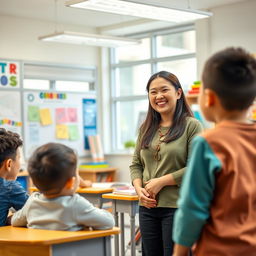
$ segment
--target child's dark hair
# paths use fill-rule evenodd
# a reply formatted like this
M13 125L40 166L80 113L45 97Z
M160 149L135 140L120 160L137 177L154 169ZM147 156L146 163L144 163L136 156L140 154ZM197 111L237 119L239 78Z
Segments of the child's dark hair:
M58 143L49 143L44 145L43 145L36 149L30 158L28 164L28 171L31 177L34 184L39 190L41 192L47 195L58 194L64 187L67 181L72 177L76 176L77 158L75 152L70 148L62 144Z
M202 78L204 88L208 88L213 90L217 94L220 99L222 105L225 109L230 110L244 110L248 108L253 102L256 96L256 61L252 55L241 48L235 48L231 47L216 53L211 57L208 60L205 65Z
M2 166L3 162L7 159L12 158L10 159L15 160L16 156L17 150L23 143L19 135L19 134L9 131L3 128L0 128L0 167Z

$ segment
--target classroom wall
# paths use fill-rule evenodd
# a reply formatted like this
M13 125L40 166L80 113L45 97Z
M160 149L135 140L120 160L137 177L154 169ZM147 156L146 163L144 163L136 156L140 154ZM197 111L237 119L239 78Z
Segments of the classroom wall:
M64 44L43 42L38 40L38 37L44 35L53 33L56 26L59 31L68 30L73 31L91 33L95 33L96 31L90 28L70 25L57 25L53 23L32 19L9 16L4 16L0 15L0 33L1 37L0 50L0 57L3 59L7 59L22 60L44 62L51 63L72 64L90 66L99 66L99 55L100 53L99 48L95 47Z
M214 8L210 11L214 14L212 18L201 20L196 22L197 40L197 50L198 72L198 77L200 80L203 65L205 61L212 53L229 46L241 46L252 52L256 53L256 40L255 31L256 17L255 13L256 7L256 1L252 0L250 1ZM114 155L108 155L107 158L111 160L111 165L119 168L119 173L123 172L119 176L121 181L129 181L129 165L131 164L132 156Z
M197 49L198 71L198 77L200 78L204 62L211 54L226 47L233 46L241 46L245 48L251 52L256 53L256 40L255 31L256 17L255 13L256 7L256 0L249 0L247 1L223 6L211 9L213 15L210 19L206 19L202 20L196 22L197 38Z
M106 154L106 160L109 162L110 166L117 167L117 171L116 180L119 181L126 182L130 182L130 174L129 165L131 164L132 158L132 154L124 154L120 155L116 154Z
M36 20L7 16L0 16L0 33L1 37L0 50L0 58L9 58L17 60L24 60L85 65L96 65L99 69L99 85L104 85L104 90L99 91L100 97L100 107L106 111L106 107L110 104L108 95L108 68L107 64L108 60L102 59L104 63L99 59L104 51L106 54L106 49L100 50L100 48L95 47L71 45L55 43L47 43L38 41L37 37L44 34L52 33L55 28L55 24ZM250 1L214 8L210 10L215 15L210 19L205 19L196 22L197 42L198 78L200 78L203 65L206 59L214 52L229 46L242 46L252 52L256 53L256 42L255 31L256 17L255 13L256 7L256 0L248 0ZM129 181L129 166L132 159L132 155L107 154L106 159L112 167L117 167L119 171L117 177L121 181ZM100 125L103 136L110 136L111 130L111 121L106 113L100 112L101 120ZM66 25L57 26L61 31L62 29L92 33L96 32L89 28Z

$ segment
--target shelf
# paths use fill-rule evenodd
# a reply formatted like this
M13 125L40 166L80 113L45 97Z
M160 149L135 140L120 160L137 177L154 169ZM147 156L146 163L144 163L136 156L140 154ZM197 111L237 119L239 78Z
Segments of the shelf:
M187 101L189 105L196 104L198 104L198 95L200 94L189 94L185 95Z
M79 169L79 174L83 179L92 181L93 182L111 182L115 181L116 173L117 168L112 168L108 167L110 168L97 168L89 169L91 168L85 169Z

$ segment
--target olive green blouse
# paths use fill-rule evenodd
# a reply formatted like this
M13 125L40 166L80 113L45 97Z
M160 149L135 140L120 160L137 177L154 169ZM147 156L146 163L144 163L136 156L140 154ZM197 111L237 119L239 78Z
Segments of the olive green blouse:
M151 179L163 176L171 173L176 181L177 185L164 186L157 196L157 207L168 207L177 208L177 201L179 193L179 189L181 182L187 163L192 140L195 135L202 131L202 124L196 119L188 116L185 130L182 136L175 140L168 143L162 142L160 145L160 150L158 153L160 157L159 161L155 160L154 156L156 152L157 145L159 144L159 140L160 136L158 131L156 133L149 148L140 150L139 147L141 136L140 134L137 140L137 143L130 168L131 180L139 178L141 179L143 183ZM169 127L160 127L162 135L168 131Z

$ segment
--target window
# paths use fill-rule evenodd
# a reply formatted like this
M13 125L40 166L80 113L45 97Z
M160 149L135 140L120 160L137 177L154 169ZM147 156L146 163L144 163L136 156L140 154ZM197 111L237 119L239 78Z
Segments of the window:
M49 64L24 63L24 72L23 87L24 89L39 90L52 90L68 92L84 92L95 91L95 73L96 71L94 67L85 67L65 66Z
M23 87L24 89L28 89L45 90L49 90L50 88L50 81L48 80L31 79L30 79L24 79L23 82Z
M113 140L112 151L118 151L123 150L125 142L131 140L135 141L138 133L138 129L140 125L144 120L148 107L148 102L146 88L147 82L150 76L154 73L162 70L166 70L175 74L179 79L184 90L187 91L189 86L196 80L196 59L195 55L196 45L196 40L195 31L193 25L186 25L167 30L153 32L135 37L141 39L141 44L133 46L120 47L115 49L111 49L111 73L112 93L111 97L112 107L112 121L113 125L112 142Z
M61 91L78 92L89 92L90 90L90 84L87 82L68 81L55 81L55 88L57 91Z

